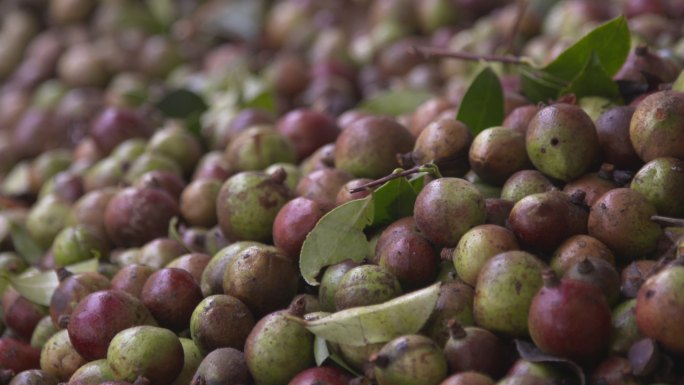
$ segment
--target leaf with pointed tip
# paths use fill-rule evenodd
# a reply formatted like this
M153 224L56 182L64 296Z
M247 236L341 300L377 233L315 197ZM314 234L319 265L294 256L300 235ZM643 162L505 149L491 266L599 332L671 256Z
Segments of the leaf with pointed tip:
M28 233L25 227L10 219L9 223L12 242L16 251L28 264L32 264L38 261L43 256L44 252L38 244Z
M578 99L587 96L603 96L617 103L622 103L622 99L618 85L604 69L597 54L593 52L576 78L570 83L568 87L560 93L565 94L573 93Z
M504 102L503 93L500 81L497 75L491 68L487 66L481 70L471 83L461 101L456 118L467 126L474 137L485 129L491 127L500 125L504 118Z
M307 236L303 244L300 255L300 272L307 283L314 286L319 284L317 278L322 268L350 259L359 262L367 256L368 240L363 232L364 228L373 222L374 203L371 195L365 198L351 201L337 207L324 215L318 222L312 231Z
M303 321L307 329L314 334L330 342L347 344L353 346L363 346L368 344L384 342L405 334L412 334L418 332L425 323L432 313L438 298L441 284L437 283L427 287L401 296L380 304L346 309L312 321Z
M425 180L425 174L410 182L404 177L391 180L387 182L372 192L375 209L373 219L372 226L387 224L393 221L413 214L413 208L420 189L416 189L413 185L418 186Z

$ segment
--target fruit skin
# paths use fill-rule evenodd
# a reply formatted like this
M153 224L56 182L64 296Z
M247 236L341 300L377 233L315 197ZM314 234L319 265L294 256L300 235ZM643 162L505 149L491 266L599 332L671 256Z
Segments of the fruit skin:
M486 182L498 185L503 185L508 178L516 172L531 167L526 150L525 141L525 136L514 130L504 127L499 126L488 128L482 131L475 137L469 150L469 162L473 171Z
M273 239L274 245L280 249L291 259L298 261L301 248L307 235L314 227L320 218L324 215L325 211L321 208L319 204L312 200L304 197L298 197L285 204L279 211L274 220L273 227Z
M203 358L194 375L191 384L196 385L204 384L207 385L231 385L248 384L252 383L252 379L246 364L243 352L234 348L219 348L210 352Z
M147 188L137 188L131 187L120 191L108 202L105 214L105 225L107 234L116 245L126 247L139 246L158 237L164 236L168 231L168 223L175 216L179 215L178 205L174 198L162 190Z
M227 239L234 240L249 240L265 242L271 239L273 222L280 208L289 201L291 194L288 188L283 184L284 178L260 172L241 172L234 175L224 182L219 192L217 203L218 222L222 232Z
M290 381L287 385L347 385L353 378L345 371L336 367L328 366L321 366L319 367L309 368L301 372Z
M653 338L666 349L676 354L684 354L684 266L678 265L671 265L647 279L638 291L636 307L636 319L639 329L645 336Z
M197 304L203 299L200 287L191 274L184 270L176 268L163 268L150 275L142 288L141 295L142 302L150 311L160 326L179 332L189 327L191 315Z
M193 377L204 357L199 350L192 339L186 338L179 338L184 352L184 361L183 368L177 378L171 385L186 385L190 383Z
M396 154L408 152L413 148L414 138L404 126L391 119L383 117L368 117L357 120L342 130L335 143L335 151L334 155L336 168L350 173L357 177L378 178L390 173L398 166Z
M684 126L682 122L684 118L684 93L676 91L660 91L652 94L643 99L637 106L630 123L629 133L631 142L638 155L645 163L659 157L669 156L684 159Z
M491 332L487 330L476 326L464 327L450 322L450 337L445 344L443 348L446 359L451 373L457 373L467 371L474 371L496 377L502 374L502 370L505 367L504 346L500 340Z
M528 312L534 296L542 285L541 273L545 266L543 262L533 255L524 251L508 251L497 255L487 261L480 271L475 289L473 308L476 324L493 332L513 336L528 336Z
M194 342L204 355L216 349L227 347L238 349L242 348L247 337L255 323L254 317L245 304L238 299L229 295L218 294L209 296L202 300L193 311L190 322L190 333Z
M25 370L36 369L40 367L41 349L32 346L27 343L13 338L4 337L0 339L0 360L4 369L14 370L15 374Z
M609 191L600 197L592 207L589 216L587 225L589 235L599 240L605 244L615 253L616 257L627 260L646 256L656 250L658 240L662 234L660 226L650 220L651 216L658 214L655 208L640 192L627 188L617 188Z
M452 260L459 277L466 283L474 287L480 270L487 260L496 255L502 252L519 249L519 244L514 234L509 230L501 226L490 224L483 224L475 227L471 229L462 236L452 254Z
M132 382L139 376L144 376L149 380L151 385L165 385L171 383L180 373L183 367L184 355L182 345L178 337L169 330L154 326L143 325L129 328L117 333L112 340L107 351L107 359L117 379Z
M87 226L77 225L79 226L68 227L62 230L56 237L53 242L52 249L54 256L56 266L62 267L96 257L106 257L110 251L107 242L94 230Z
M90 385L101 384L106 381L114 381L114 376L106 359L100 359L98 360L91 361L83 365L73 374L69 380L69 385Z
M414 217L417 226L426 238L439 246L448 247L454 247L464 233L473 227L484 223L486 215L485 206L485 199L481 192L471 183L463 179L446 177L434 180L426 185L417 196L414 208Z
M45 371L56 376L62 381L67 381L77 369L88 362L88 361L77 353L70 341L67 330L61 330L55 334L47 341L40 354L40 368Z
M313 346L314 336L297 321L292 319L286 311L278 311L267 315L260 320L251 331L245 343L244 352L246 363L257 384L264 385L280 385L285 384L301 371L314 365Z
M296 161L296 152L292 143L282 134L273 127L268 125L262 125L249 128L242 132L229 143L225 151L225 159L229 167L233 172L250 171L260 171L272 164L278 162L292 163Z
M374 362L375 366L374 373L378 385L437 385L446 377L448 368L444 354L438 345L427 337L420 335L405 335L390 341L381 348Z
M223 277L225 269L239 252L251 246L259 245L261 243L249 241L240 241L231 244L223 248L215 253L203 271L200 282L200 286L204 297L207 297L213 294L223 294Z
M581 281L570 279L559 280L551 270L547 270L544 274L544 285L535 296L530 307L528 322L530 335L533 341L543 352L567 358L582 363L596 362L607 350L610 332L612 327L611 310L600 288L596 285Z
M28 370L25 370L17 373L8 384L9 385L56 385L60 382L56 377L46 372L39 369L32 369ZM74 385L80 385L79 383Z
M684 216L684 199L681 199L681 191L684 191L684 161L671 157L660 157L652 160L642 167L636 174L632 180L630 188L640 192L646 199L654 205L660 215L676 217L680 217Z
M546 107L538 111L529 124L526 134L526 147L529 158L536 168L545 174L564 181L570 181L582 175L592 165L598 154L599 144L594 124L590 117L578 106L562 103L558 103Z
M105 290L92 293L80 300L70 316L67 328L70 340L77 352L89 361L106 357L108 345L114 336L119 332L129 327L145 324L155 325L156 323L149 311L140 300L125 292L117 290Z
M346 272L342 277L335 292L335 306L337 311L353 307L370 305L382 303L396 297L401 294L402 290L400 283L394 275L388 270L382 266L369 264L355 267Z

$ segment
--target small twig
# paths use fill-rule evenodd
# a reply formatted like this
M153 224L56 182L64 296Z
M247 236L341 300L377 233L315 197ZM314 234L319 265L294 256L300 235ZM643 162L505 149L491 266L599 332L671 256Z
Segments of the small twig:
M424 56L424 58L437 57L447 58L470 61L481 61L481 60L493 62L497 62L511 64L525 64L524 60L518 57L512 56L486 55L479 55L466 52L449 50L436 47L421 47L413 46L410 50L412 54Z
M515 53L514 49L515 41L520 29L521 23L528 6L529 2L526 0L518 0L516 3L516 14L514 23L507 37L506 45L506 52Z
M354 193L364 191L367 189L376 187L380 186L389 181L395 179L407 176L423 171L424 165L420 165L407 170L396 173L389 174L383 177L359 186L349 190L350 193Z
M679 227L684 227L684 219L678 218L667 217L663 216L655 215L650 217L651 221L657 222L664 225L669 225Z

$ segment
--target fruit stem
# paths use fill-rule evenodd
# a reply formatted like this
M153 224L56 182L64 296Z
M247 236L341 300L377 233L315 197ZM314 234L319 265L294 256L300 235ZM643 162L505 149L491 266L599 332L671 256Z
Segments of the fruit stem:
M456 51L435 47L422 47L414 46L409 49L412 54L421 56L425 58L437 57L471 61L480 61L482 60L492 62L497 62L511 64L526 64L521 58L513 56L485 55L479 55L461 51Z
M447 326L449 335L451 339L460 339L465 338L467 334L465 330L460 323L454 319L449 319L447 322Z
M658 223L664 225L680 227L684 227L684 219L655 215L650 217L650 220Z
M557 275L552 269L548 268L542 272L542 276L544 287L549 288L555 287L559 285L560 284L560 280Z
M415 166L410 169L390 174L378 179L356 187L352 189L349 189L349 192L353 194L354 193L364 191L367 189L377 187L382 185L388 181L402 177L409 176L416 173L423 171L422 166Z
M588 274L592 273L595 269L595 267L593 263L586 257L579 262L578 267L578 271L583 274Z

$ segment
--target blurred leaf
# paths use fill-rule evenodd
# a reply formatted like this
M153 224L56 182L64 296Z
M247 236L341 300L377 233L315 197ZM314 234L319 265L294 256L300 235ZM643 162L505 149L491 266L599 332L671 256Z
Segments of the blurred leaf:
M117 26L128 29L129 28L139 29L152 34L162 34L166 32L166 28L155 18L147 7L141 2L131 2L129 3L125 3L122 14L117 21Z
M483 130L490 127L501 125L504 118L504 102L503 93L500 81L495 72L489 67L485 67L473 80L467 90L460 104L456 119L464 123L475 137L478 134Z
M358 262L366 258L368 247L368 240L363 232L364 228L372 223L374 210L372 196L368 196L365 198L351 201L337 207L324 215L305 239L300 255L300 272L308 284L315 286L319 284L317 277L322 268L350 259Z
M529 342L520 340L515 340L517 350L521 357L522 358L528 361L538 363L551 363L558 364L563 367L570 370L574 374L580 385L586 385L586 380L584 372L580 366L571 360L546 354L541 351L533 344Z
M360 346L388 341L399 336L418 332L432 313L438 298L441 284L437 283L430 286L401 296L381 304L346 309L318 319L313 321L303 321L307 329L317 336L334 343L341 343L354 346Z
M178 227L179 219L176 215L169 221L168 230L168 237L173 240L174 240L184 247L189 253L193 251L184 243L184 242L182 237L178 231Z
M431 98L433 94L429 92L420 90L391 90L379 93L361 102L357 109L375 114L386 115L392 115L394 116L412 112L421 104Z
M185 89L177 89L167 93L164 97L155 104L157 108L165 117L184 119L196 114L206 111L208 107L205 101L197 94Z
M609 76L616 74L624 63L629 53L631 42L631 37L626 18L621 15L597 27L563 52L552 62L546 66L543 70L562 79L570 80L575 78L582 70L592 54L596 53L599 61Z
M175 12L175 6L173 0L146 0L146 4L152 15L157 21L167 29L170 27L176 17Z
M569 86L570 81L565 81L543 71L529 66L524 65L520 67L521 81L521 87L524 95L530 100L534 102L548 103L551 100L556 99L559 95L561 90Z
M276 102L275 95L272 90L268 89L262 91L258 94L252 98L243 102L242 105L243 108L255 108L271 112L276 112Z
M17 276L8 276L10 285L20 294L27 299L37 304L49 307L52 295L59 284L57 273L53 270L40 272L35 269L30 269L25 272ZM97 271L98 267L98 262L97 258L91 259L67 266L66 269L74 274Z
M148 95L146 91L142 90L137 90L133 91L130 91L124 94L123 97L126 103L132 106L140 106L145 103L148 99Z
M603 96L617 103L622 103L622 99L619 87L615 81L607 74L600 61L599 57L596 53L592 53L585 64L582 70L578 75L565 90L561 91L561 95L571 93L575 95L578 99L587 96Z
M30 184L30 175L31 163L28 161L23 161L16 164L10 171L8 175L2 180L2 184L0 192L4 195L11 196L19 196L30 193L31 189Z
M33 264L39 260L44 254L44 250L40 247L36 241L31 238L24 226L14 221L10 220L9 222L12 241L15 249L19 255L21 255L28 264Z
M314 340L314 355L317 366L321 366L328 358L344 369L356 376L361 376L361 374L357 372L347 364L340 356L333 352L330 352L326 340L320 337L316 336Z

